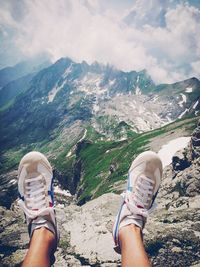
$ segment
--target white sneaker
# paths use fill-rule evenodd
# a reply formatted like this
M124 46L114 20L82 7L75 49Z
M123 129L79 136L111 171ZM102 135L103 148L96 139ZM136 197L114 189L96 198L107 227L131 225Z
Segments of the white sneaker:
M18 202L25 214L27 224L30 237L32 236L34 230L44 227L50 230L55 236L57 242L58 244L59 236L54 207L53 179L53 175L51 166L47 159L44 155L39 152L34 151L25 155L21 160L18 171L18 188L20 200Z
M151 151L147 151L142 153L133 161L128 173L127 189L125 193L122 194L123 199L113 227L113 236L115 244L115 251L119 253L121 252L119 241L119 230L123 227L127 225L133 224L143 229L146 222L146 217L151 213L154 208L153 204L157 194L160 185L162 174L162 164L161 160L157 154Z

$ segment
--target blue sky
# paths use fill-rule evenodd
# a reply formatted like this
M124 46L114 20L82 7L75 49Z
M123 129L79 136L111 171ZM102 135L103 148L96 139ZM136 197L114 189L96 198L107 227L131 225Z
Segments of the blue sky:
M0 68L10 65L13 65L22 60L39 56L48 55L53 62L61 57L67 56L78 62L85 60L91 63L96 60L103 63L109 63L125 71L146 69L155 82L174 82L194 76L200 79L200 1L195 0L189 1L171 0L77 0L0 0Z

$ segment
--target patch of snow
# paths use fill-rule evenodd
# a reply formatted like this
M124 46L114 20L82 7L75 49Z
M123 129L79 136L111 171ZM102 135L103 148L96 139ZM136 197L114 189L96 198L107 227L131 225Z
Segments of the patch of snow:
M72 155L72 151L70 150L67 155L66 157L70 157Z
M138 75L137 78L136 83L138 83L140 78Z
M75 92L71 91L70 94L71 95Z
M141 89L137 86L136 85L135 94L137 95L141 95L142 93L141 94Z
M111 150L108 150L104 153L107 153Z
M72 67L73 63L70 64L70 65L65 71L62 76L62 78L66 79L65 78L72 72Z
M194 109L197 107L199 100L197 100L193 106L193 110Z
M48 97L48 102L46 103L49 103L53 101L55 97L58 92L58 90L59 92L61 88L62 89L65 84L66 84L67 80L64 80L60 86L57 85L49 92Z
M176 152L186 147L188 144L190 140L190 137L180 137L175 139L174 139L169 142L165 145L163 145L158 153L161 159L163 164L163 168L170 164L172 162L172 158Z
M193 88L191 87L187 87L185 91L187 93L191 93L193 90Z
M43 97L42 96L41 101L42 106L46 101L45 102L45 97Z
M168 116L166 116L167 119L169 123L174 121Z
M123 141L128 139L126 137L122 137L119 141Z
M9 184L16 184L17 182L17 180L13 179L9 181Z
M86 86L82 85L80 85L79 88L79 90L87 94L91 94L90 88Z
M109 86L113 86L116 80L117 79L112 79L114 80L109 80Z
M158 101L159 96L157 95L155 95L152 100L154 103L157 99Z
M83 79L77 84L77 89L78 87L80 91L84 92L88 95L94 94L97 95L101 95L107 93L107 88L100 86L100 85L102 81L102 75L95 74L89 73L86 75L85 75Z
M183 94L181 94L184 102L186 103L187 97Z
M183 107L183 103L187 103L186 102L187 99L185 95L181 93L182 99L179 103L178 103L180 107Z
M186 107L185 111L182 112L178 117L179 119L183 117L186 113L188 110Z
M174 121L173 119L172 119L168 116L166 116L167 122L166 120L162 120L162 125L164 126Z
M65 190L61 189L58 185L54 187L54 192L57 193L61 194L65 196L69 196L67 197L72 196L70 192L67 190Z
M87 132L87 130L86 128L83 135L77 142L77 143L81 142L86 136Z

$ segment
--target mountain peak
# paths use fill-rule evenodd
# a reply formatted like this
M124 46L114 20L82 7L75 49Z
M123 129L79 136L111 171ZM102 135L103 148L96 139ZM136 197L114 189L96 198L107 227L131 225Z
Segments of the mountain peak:
M63 57L59 59L52 65L64 65L74 63L69 57Z

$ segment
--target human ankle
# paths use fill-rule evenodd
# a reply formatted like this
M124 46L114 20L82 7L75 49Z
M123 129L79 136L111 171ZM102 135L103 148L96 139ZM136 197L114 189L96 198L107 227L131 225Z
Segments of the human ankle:
M45 227L42 227L35 229L33 232L32 238L36 238L41 237L47 240L47 241L51 241L52 239L52 242L55 238L55 237L54 233Z
M141 235L141 228L134 224L131 224L127 225L123 227L119 230L119 237L120 239L124 237L123 236L127 235L127 234L129 235L133 233L137 235L137 234L140 235Z

